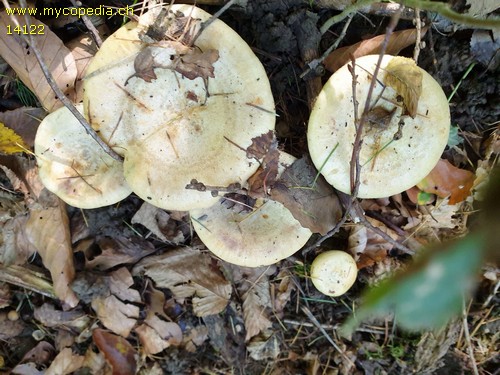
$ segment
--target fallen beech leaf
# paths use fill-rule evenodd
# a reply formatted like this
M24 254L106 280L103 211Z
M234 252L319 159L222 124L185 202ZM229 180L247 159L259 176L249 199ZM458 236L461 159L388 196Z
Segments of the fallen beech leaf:
M80 309L75 309L68 311L63 311L57 310L51 303L45 303L40 307L35 308L34 314L34 318L42 323L46 327L54 327L64 329L70 329L74 332L80 333L90 325L91 320L90 316Z
M166 211L152 205L145 201L131 219L131 224L141 224L163 241L175 244L179 244L185 240L183 233L178 229L174 221Z
M136 372L137 365L135 357L136 356L136 352L130 343L124 338L105 331L101 329L95 329L92 333L93 340L96 345L103 354L112 367L113 371L113 375L134 375Z
M141 303L141 298L138 291L131 288L134 282L129 272L126 268L121 268L105 276L99 276L90 272L81 275L73 282L73 288L84 303L90 303L102 323L105 327L122 336L127 337L132 329L135 325L140 312L138 307L131 303ZM128 304L126 301L133 302Z
M46 341L41 341L33 348L26 353L22 358L21 362L30 362L34 363L38 365L47 365L52 359L55 353L55 349L53 345Z
M27 148L31 149L34 144L34 140L38 126L47 113L42 108L22 107L11 111L0 112L0 121L19 135L28 146Z
M274 131L271 130L267 133L261 135L261 136L252 138L252 144L246 149L248 158L253 158L262 159L261 165L255 173L248 179L249 189L249 195L254 198L267 196L268 190L274 183L278 175L280 152L277 147L278 143Z
M66 304L70 307L75 307L78 303L78 299L70 287L75 275L69 225L69 220L66 211L66 206L60 199L56 199L56 206L43 209L32 209L26 225L26 235L29 240L38 251L46 268L50 271L54 286L54 290L57 296Z
M106 270L115 266L125 264L132 264L155 251L154 244L139 237L133 237L129 238L118 235L112 238L104 236L97 238L96 242L101 250L101 253L86 262L86 268L91 269Z
M309 159L303 158L294 162L290 167L286 168L282 175L273 186L270 193L272 199L282 203L300 223L303 227L308 228L313 232L324 235L335 226L342 216L342 209L339 201L332 187L326 182L322 176L318 176L316 171Z
M418 103L422 90L422 83L423 75L421 70L416 65L412 59L396 56L390 62L385 69L384 83L394 89L403 99L403 105L406 109L406 111L413 119L417 114Z
M435 194L441 198L449 197L449 204L453 205L466 199L469 195L475 179L475 174L467 170L461 169L454 166L445 159L441 159L430 173L422 181L417 184L417 187L427 193Z
M228 263L224 263L224 267L236 284L237 290L243 301L243 315L246 331L245 341L249 341L253 337L258 335L272 326L272 323L270 319L272 307L270 292L269 276L276 271L275 267L265 267L253 268L236 266Z
M219 51L212 49L203 52L193 48L190 52L179 57L177 63L174 62L174 70L180 73L185 77L191 80L201 77L206 83L209 78L214 78L214 69L213 65L219 58Z
M83 367L85 357L80 355L74 354L71 348L67 347L67 348L62 349L59 353L54 359L50 366L44 373L44 375L64 375L71 374Z
M56 98L43 73L33 52L22 39L20 35L7 35L7 24L13 29L16 26L10 16L4 11L0 13L0 54L10 66L14 69L21 80L37 97L40 101L45 109L50 112L62 106L60 100ZM32 25L38 28L43 28L43 33L34 38L48 68L59 87L66 94L70 93L74 87L75 80L77 76L77 71L74 58L69 49L65 47L63 43L48 27L38 20L31 18ZM23 27L25 23L24 17L17 17L20 26Z
M388 256L388 252L393 248L393 245L361 224L356 224L351 230L348 241L348 251L355 256L358 269L360 269L371 266L383 260ZM390 229L381 222L377 220L367 217L367 219L370 223L384 232L396 240L398 237L397 233Z
M157 287L170 289L177 300L193 296L193 310L196 315L202 317L219 313L224 310L229 300L232 288L230 284L223 276L216 266L212 264L212 260L209 255L202 253L198 250L190 248L178 248L162 255L147 257L134 267L133 275L146 275L155 281Z
M74 92L72 99L74 103L80 103L83 99L83 80L87 67L98 49L94 39L86 34L84 34L79 37L68 42L66 46L71 52L75 61L77 73Z
M24 151L30 147L25 144L22 138L11 129L0 122L0 152L7 154L19 153Z
M367 55L380 53L382 44L385 38L385 34L383 34L357 43L353 45L340 48L332 52L323 62L325 68L331 72L334 72L351 60L351 56L358 58ZM415 43L416 41L417 29L408 29L394 32L390 37L385 54L396 55L403 49ZM423 37L429 27L424 27L421 31L421 37Z
M164 321L154 315L149 315L145 320L143 324L134 329L138 335L142 345L144 353L148 355L156 354L171 346L178 346L182 341L182 331L180 327L177 323Z

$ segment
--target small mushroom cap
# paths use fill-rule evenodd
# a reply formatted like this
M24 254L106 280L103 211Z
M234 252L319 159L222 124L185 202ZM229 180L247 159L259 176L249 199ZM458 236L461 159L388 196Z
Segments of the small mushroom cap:
M315 258L311 266L311 278L314 285L320 292L326 295L335 297L343 294L347 292L355 282L357 275L357 266L355 260L347 253L343 251L331 250L322 253Z
M305 244L312 234L310 230L301 226L288 209L277 201L258 199L253 211L241 211L237 209L227 208L227 204L232 202L222 199L217 203L209 208L190 211L192 223L195 230L199 237L209 250L224 261L241 266L252 267L264 266L273 264L292 255ZM280 163L291 164L295 158L285 153L280 153ZM235 208L241 207L236 204Z
M262 64L239 35L221 21L216 20L205 29L196 41L195 51L208 54L189 68L195 69L218 54L218 58L213 63L213 77L189 79L176 69L187 60L179 44L165 42L160 46L144 43L138 37L154 19L154 12L150 11L141 17L139 25L127 24L106 40L89 67L85 83L85 104L93 125L115 150L125 156L124 169L126 178L133 191L145 201L164 209L185 210L208 207L217 202L218 198L212 196L210 191L187 190L186 186L194 179L208 186L226 186L232 183L244 183L257 169L259 164L256 160L247 158L244 150L252 144L252 139L274 129L275 122L274 103L269 82ZM156 77L149 82L136 75L134 60L147 49L162 66L153 69ZM199 8L183 5L173 5L170 9L174 12L180 11L186 16L205 21L211 16Z
M383 90L381 83L387 73L384 69L394 57L384 55L372 98L373 103L378 98L376 106L388 112L395 111L390 121L381 124L366 122L359 159L361 167L359 194L359 198L377 198L390 196L401 192L415 185L425 177L437 163L447 143L450 124L450 112L446 96L440 86L427 72L417 67L422 73L422 92L418 102L417 113L414 119L409 116L401 116L402 106L398 101L398 95L395 90L388 86ZM354 123L354 107L352 101L352 76L346 65L331 76L316 100L310 117L307 137L311 159L328 182L337 189L350 195L350 163L356 131ZM356 98L359 103L360 116L364 107L372 75L378 60L378 54L357 58L355 72L357 76ZM400 139L394 139L399 129L403 132ZM404 124L400 129L399 120L403 120Z
M122 164L106 154L93 138L88 134L80 123L66 107L62 107L44 118L38 128L34 144L39 170L39 175L42 182L48 190L54 193L67 203L75 207L89 209L113 204L127 197L131 192L124 178ZM81 112L84 107L78 104L77 109Z

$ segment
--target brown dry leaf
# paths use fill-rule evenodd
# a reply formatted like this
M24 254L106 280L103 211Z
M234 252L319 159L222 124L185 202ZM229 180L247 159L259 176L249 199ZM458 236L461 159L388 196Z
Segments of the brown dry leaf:
M113 374L128 375L134 375L136 372L137 365L135 357L136 355L136 351L129 342L122 337L113 334L100 329L95 329L92 333L93 341L113 368Z
M85 357L80 355L74 354L71 348L63 348L54 359L49 368L45 371L44 375L64 375L71 374L78 370L82 368L84 363Z
M28 216L17 214L14 218L10 219L4 224L2 226L2 240L0 246L0 263L5 266L16 265L21 265L26 263L29 256L36 252L37 250L29 240L26 235L26 224L28 221Z
M176 323L163 321L154 314L150 314L145 320L143 324L135 328L135 330L141 342L143 352L148 356L158 353L171 346L177 346L181 344L183 336L180 326Z
M315 169L309 159L303 158L296 161L289 167L287 167L281 176L271 189L271 198L283 204L301 224L304 228L309 228L312 232L319 233L323 235L333 228L340 219L342 215L342 209L338 198L333 189ZM315 180L314 188L310 188L313 184Z
M431 194L435 194L441 198L449 197L449 204L453 205L464 200L470 195L470 191L474 183L475 174L467 170L461 169L454 166L451 163L444 159L440 159L438 163L430 173L420 182L416 185L422 190Z
M0 283L0 309L6 308L6 307L10 306L12 298L12 296L9 284L1 282Z
M193 309L195 314L200 317L217 314L224 310L229 300L231 293L231 285L223 276L210 257L196 249L190 248L179 248L158 256L152 256L142 260L133 270L133 276L145 274L155 281L157 287L170 289L177 300L193 296Z
M206 83L209 78L214 78L214 69L213 65L219 58L219 51L212 49L202 52L200 50L192 48L187 54L180 56L178 62L174 66L174 70L191 80L201 77Z
M323 62L325 68L331 72L334 72L351 60L351 56L358 58L367 55L380 53L383 42L385 38L385 34L383 34L357 43L353 45L340 48L332 52ZM417 29L408 29L394 32L390 37L385 54L396 55L403 49L415 43L416 43ZM421 29L421 37L423 38L428 28L427 26Z
M26 323L22 320L13 321L7 320L0 320L0 340L7 341L12 338L19 337L24 330L28 328Z
M195 353L198 347L202 345L208 338L208 328L202 325L201 326L189 328L185 329L183 337L183 346L188 352Z
M277 139L274 131L270 130L269 132L253 138L251 145L247 147L246 152L247 158L263 159L261 165L257 171L248 179L249 191L249 195L255 198L260 197L267 196L269 187L273 185L276 180L278 173L280 152L277 147L278 145Z
M269 130L268 132L256 137L252 138L252 144L246 148L246 154L247 158L252 159L250 158L262 159L269 151L277 146L277 141L273 130Z
M42 306L35 308L34 314L34 318L42 323L46 327L54 327L64 329L71 329L71 331L80 333L90 325L91 319L82 309L75 309L68 311L63 311L57 310L51 303L44 303Z
M270 319L272 307L270 292L269 276L275 272L275 266L254 268L244 267L239 267L228 263L224 263L224 268L231 276L231 278L236 285L238 292L242 299L243 303L243 315L246 331L245 341L249 341L253 337L268 329L273 325Z
M69 307L75 307L78 303L78 299L70 287L75 275L69 225L69 220L66 211L66 206L60 199L56 199L56 206L42 209L32 209L28 220L26 224L26 235L29 240L38 251L46 268L50 271L54 286L54 290L57 296Z
M29 362L34 363L38 365L47 365L52 359L55 352L53 345L46 341L41 341L33 348L26 353L22 358L21 362Z
M29 147L24 141L21 136L16 133L15 131L6 126L0 122L0 152L6 154L10 154L19 153L23 152L29 148Z
M361 224L356 224L351 230L348 241L348 250L357 260L358 269L360 269L371 266L384 260L388 256L388 252L393 248L393 245ZM371 224L380 229L394 239L398 239L397 233L390 229L380 221L367 217L367 219Z
M117 236L113 238L109 237L98 237L96 241L97 244L101 250L101 253L86 262L86 269L92 269L105 270L123 264L132 264L155 251L154 245L149 241L147 241L139 237L133 237L129 238L122 236Z
M153 55L154 47L146 47L138 53L134 61L134 66L135 74L130 77L126 80L125 85L127 85L128 81L133 77L138 77L149 83L157 77L153 69L161 67L155 63L155 56Z
M290 301L292 292L296 290L296 286L293 280L293 276L288 269L282 268L276 278L279 283L275 289L273 304L274 309L274 313L280 318L283 316L284 310L288 302Z
M31 48L27 48L26 44L23 40L20 35L7 35L7 26L16 27L11 17L4 11L0 13L0 54L10 66L14 69L21 80L37 97L45 109L50 112L62 106L60 100L56 98L54 93L48 84L46 79ZM69 50L57 36L46 25L31 17L31 24L39 28L43 27L43 34L38 35L34 38L48 68L60 89L66 94L70 93L73 89L77 75L77 70L73 56ZM24 17L17 17L19 24L22 27L25 23Z
M98 49L94 39L85 34L77 38L72 40L65 45L71 52L75 61L77 73L74 92L72 98L73 102L78 103L83 100L83 80L87 67Z
M384 84L393 88L403 99L403 105L405 108L407 113L414 119L417 114L418 103L422 90L422 85L423 73L412 59L396 56L388 64L385 69Z
M152 205L145 201L131 219L131 224L141 224L163 241L175 244L179 244L185 241L183 233L176 228L175 233L168 233L171 226L169 222L171 219L170 215L166 211Z
M103 277L105 285L108 289L110 295L93 298L91 304L97 315L105 327L124 337L128 337L139 316L139 308L131 303L126 303L123 301L137 302L141 301L138 291L130 288L133 284L133 279L129 272L126 268L120 268L109 276Z
M8 127L17 133L29 147L30 150L33 146L36 133L39 124L47 113L42 108L22 107L11 111L0 112L0 122L2 122Z

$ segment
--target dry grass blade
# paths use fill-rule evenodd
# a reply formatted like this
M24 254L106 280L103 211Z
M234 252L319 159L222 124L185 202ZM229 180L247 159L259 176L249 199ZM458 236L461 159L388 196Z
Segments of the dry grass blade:
M13 30L16 26L14 20L4 12L0 12L0 54L5 60L16 72L22 81L37 97L45 109L50 112L62 106L60 100L56 98L43 73L39 65L36 57L28 47L25 41L18 35L9 35L8 30L8 26ZM47 66L54 78L59 88L66 94L71 93L73 89L77 75L77 70L74 57L59 38L46 26L38 20L32 19L32 27L43 28L43 34L37 35L35 39L38 47L44 58ZM24 19L18 17L19 25L27 27Z

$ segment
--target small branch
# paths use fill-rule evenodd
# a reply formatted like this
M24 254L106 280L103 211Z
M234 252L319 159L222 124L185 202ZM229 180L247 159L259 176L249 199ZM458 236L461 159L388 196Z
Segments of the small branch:
M481 19L465 14L461 14L456 12L450 8L449 4L442 2L438 2L427 0L398 0L399 3L409 7L435 12L448 19L459 24L470 26L474 28L479 28L492 29L500 27L500 19L497 17L492 17L485 19ZM377 1L375 0L359 0L354 4L344 9L342 13L332 17L326 21L320 29L321 33L323 34L333 25L341 21L348 16L366 6L371 5Z
M420 51L421 45L421 32L422 24L420 16L420 10L419 8L415 8L415 16L416 36L416 40L415 44L413 60L418 64L418 59Z
M100 48L103 42L100 36L98 31L95 27L91 21L88 16L84 15L81 17L86 27L89 31L92 37L98 48ZM79 7L76 0L71 0L72 5L77 8Z
M61 101L79 121L85 129L87 133L93 138L104 151L114 159L118 161L124 160L115 152L102 140L84 117L75 107L58 86L52 75L44 61L43 57L36 45L34 36L30 34L28 37L27 43L34 53L37 59L41 69L48 83L54 92ZM30 27L31 23L29 14L25 14L25 21L28 28ZM20 0L20 6L26 8L27 8L26 0Z
M204 30L212 23L217 19L234 4L236 0L229 0L221 9L214 14L206 21L202 23L198 31L194 36L192 40L192 44L193 46L195 42Z
M467 318L467 312L465 304L465 296L462 300L462 321L465 339L467 344L467 349L472 366L472 368L474 375L479 375L479 373L476 361L474 356L474 352L471 341L470 335Z

